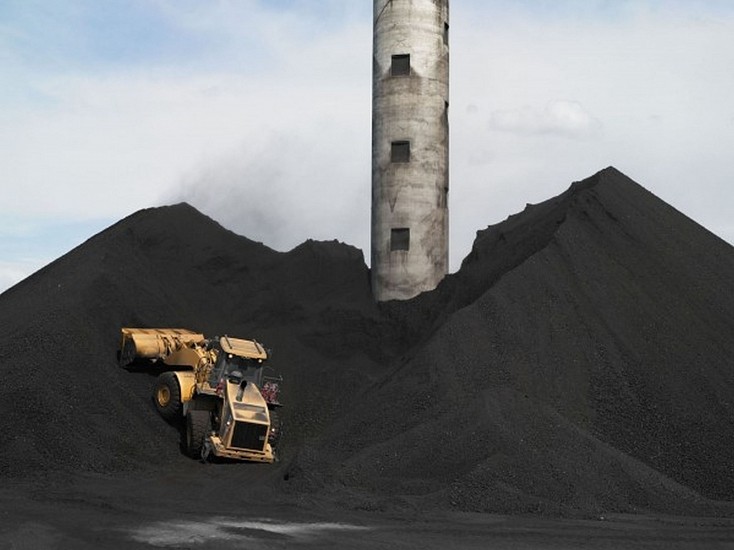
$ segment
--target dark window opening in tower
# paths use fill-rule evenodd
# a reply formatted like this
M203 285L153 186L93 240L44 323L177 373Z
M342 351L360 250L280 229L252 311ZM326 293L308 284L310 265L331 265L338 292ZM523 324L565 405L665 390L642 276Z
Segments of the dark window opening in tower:
M449 42L449 24L444 22L443 41L444 45L448 46Z
M391 76L409 76L411 72L410 54L400 54L392 56L391 71Z
M406 163L410 162L410 141L395 141L391 143L391 162L396 163Z
M391 231L390 251L408 251L410 247L410 228L393 228Z

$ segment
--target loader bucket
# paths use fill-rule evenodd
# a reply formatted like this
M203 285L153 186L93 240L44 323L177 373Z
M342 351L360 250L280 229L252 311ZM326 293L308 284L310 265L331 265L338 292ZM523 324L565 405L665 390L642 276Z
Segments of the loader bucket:
M153 361L164 358L173 352L191 343L200 342L205 339L204 335L187 329L157 329L121 328L122 341L120 345L119 362L120 366L126 366L137 359L149 359Z

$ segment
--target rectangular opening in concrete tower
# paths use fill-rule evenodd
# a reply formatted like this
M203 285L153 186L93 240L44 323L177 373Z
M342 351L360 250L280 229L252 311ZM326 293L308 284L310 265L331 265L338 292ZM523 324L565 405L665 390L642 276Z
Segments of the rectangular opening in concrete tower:
M391 162L396 163L406 163L410 162L410 141L395 141L391 143Z
M444 45L448 46L449 42L449 24L444 22L443 41Z
M392 55L391 72L391 76L406 76L410 75L411 69L410 54L400 54L396 55Z
M391 232L390 251L408 251L410 247L410 228L392 228Z

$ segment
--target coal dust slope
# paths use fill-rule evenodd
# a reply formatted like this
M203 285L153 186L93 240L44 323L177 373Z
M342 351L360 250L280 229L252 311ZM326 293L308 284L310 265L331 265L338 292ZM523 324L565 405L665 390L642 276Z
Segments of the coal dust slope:
M402 358L396 370L375 384L322 442L309 446L292 465L292 481L331 490L344 486L381 497L474 510L509 511L602 511L650 508L688 513L701 509L703 499L734 499L734 375L734 249L611 167L571 187L569 191L479 233L472 252L460 270L435 291L403 305L389 304L389 310L426 338Z
M279 465L214 469L230 488L267 476L267 494L308 493L355 507L410 506L500 511L591 512L648 508L686 513L708 512L707 499L734 499L734 374L734 249L611 168L572 186L567 192L481 231L462 268L433 291L406 302L375 305L370 292L368 271L361 252L341 243L309 241L283 254L230 232L186 204L141 211L120 221L0 296L0 424L5 434L0 445L0 474L6 478L37 477L38 473L109 472L189 471L193 464L179 452L179 431L156 415L150 396L156 372L120 369L115 358L121 326L176 326L259 339L274 351L272 365L284 375L284 442Z
M178 447L179 433L156 414L150 398L155 372L121 370L115 361L121 326L182 326L212 335L225 333L258 339L275 350L272 363L287 379L283 398L290 406L285 414L298 413L298 428L291 440L317 433L348 395L350 386L366 383L374 363L364 335L379 331L362 252L337 242L308 242L285 254L231 233L186 204L141 211L117 223L0 296L0 367L4 381L0 388L0 423L4 434L0 452L0 473L9 477L59 471L118 471L188 463ZM321 376L325 387L339 386L342 390L324 405L317 394L296 391ZM324 337L337 326L340 338L327 342ZM323 370L335 372L322 377Z

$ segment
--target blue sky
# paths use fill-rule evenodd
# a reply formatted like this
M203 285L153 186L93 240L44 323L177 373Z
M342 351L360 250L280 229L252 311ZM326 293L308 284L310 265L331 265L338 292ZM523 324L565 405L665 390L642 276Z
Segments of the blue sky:
M309 238L343 240L369 253L371 40L372 3L365 0L104 0L5 0L0 5L0 182L8 213L0 222L0 291L137 209L186 200L234 231L284 251ZM611 164L729 242L734 242L731 145L734 131L734 2L710 0L548 0L451 0L451 262L454 270L469 250L476 231L564 190L569 184Z

